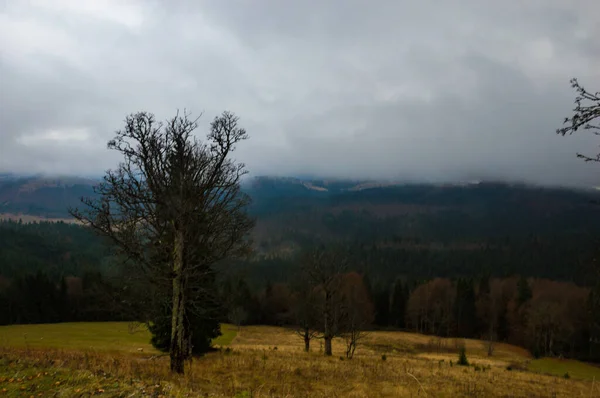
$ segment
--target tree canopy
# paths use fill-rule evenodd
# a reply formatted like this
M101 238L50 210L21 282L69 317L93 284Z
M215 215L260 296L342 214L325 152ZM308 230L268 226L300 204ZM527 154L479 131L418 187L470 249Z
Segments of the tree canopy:
M73 216L110 239L131 268L129 274L132 278L141 278L151 285L153 297L168 302L171 309L171 371L183 374L185 361L192 353L191 317L208 318L217 305L214 284L213 265L227 258L244 254L249 247L246 236L254 224L245 211L250 198L240 190L240 179L246 174L245 165L230 159L236 144L248 138L246 131L238 125L238 118L228 111L213 119L205 143L199 140L192 134L198 127L197 119L191 119L187 113L178 114L165 123L157 122L153 114L141 112L126 117L125 125L108 144L108 148L117 151L124 157L117 170L109 170L95 190L96 197L82 199L84 209L70 209ZM196 332L215 328L196 328ZM160 307L155 301L153 307Z

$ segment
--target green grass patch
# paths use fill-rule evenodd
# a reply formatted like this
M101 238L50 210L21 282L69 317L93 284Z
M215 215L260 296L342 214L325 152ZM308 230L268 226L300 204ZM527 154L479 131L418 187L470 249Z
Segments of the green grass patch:
M83 322L78 323L41 324L33 325L13 325L0 327L0 345L13 347L54 348L80 350L99 350L114 351L137 352L141 349L145 352L157 352L150 344L150 334L144 324L134 328L130 328L131 324L127 322Z
M33 325L13 325L0 327L0 346L13 347L54 348L72 350L90 350L117 351L133 353L154 353L158 352L150 343L151 336L145 325L126 322L84 322L78 323L41 324ZM226 324L222 326L222 335L213 341L213 345L228 346L237 334L235 327Z
M237 327L233 325L227 324L221 324L221 331L222 335L213 340L213 346L229 346L237 334Z
M530 361L529 370L541 373L554 375L562 377L566 374L573 378L589 380L595 379L600 381L600 367L576 360L549 358L543 358Z

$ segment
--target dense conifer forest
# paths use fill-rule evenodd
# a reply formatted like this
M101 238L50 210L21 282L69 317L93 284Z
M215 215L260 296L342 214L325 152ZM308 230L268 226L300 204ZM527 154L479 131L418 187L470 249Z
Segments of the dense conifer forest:
M330 190L325 194L293 183L262 179L247 189L254 198L251 210L258 223L254 233L254 250L248 259L219 265L220 320L240 324L296 325L298 287L293 284L302 265L301 254L317 244L343 245L348 261L347 271L358 274L372 307L372 328L393 328L440 336L478 337L488 341L492 351L494 342L505 341L525 346L537 355L560 355L585 359L598 359L598 292L595 263L600 212L594 203L595 193L560 190L546 190L499 184L487 184L471 187L406 186L352 191ZM0 303L5 310L0 315L0 324L72 321L133 320L145 311L133 311L129 298L137 289L121 272L120 261L104 241L88 229L72 223L58 222L27 223L15 220L0 222Z

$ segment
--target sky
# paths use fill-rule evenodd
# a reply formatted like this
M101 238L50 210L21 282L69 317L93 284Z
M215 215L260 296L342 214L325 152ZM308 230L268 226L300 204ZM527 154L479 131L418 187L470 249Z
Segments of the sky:
M252 175L313 175L322 177L383 179L439 182L490 179L553 185L600 185L600 164L583 163L575 153L596 154L600 139L584 132L563 138L554 132L572 112L575 93L568 82L573 76L592 91L600 91L600 1L596 0L405 0L323 0L319 1L215 0L129 0L0 0L0 172L99 175L118 164L119 155L105 146L130 112L149 111L162 121L184 108L201 118L197 136L204 138L212 119L226 109L235 113L251 138L233 153L236 160L244 162Z

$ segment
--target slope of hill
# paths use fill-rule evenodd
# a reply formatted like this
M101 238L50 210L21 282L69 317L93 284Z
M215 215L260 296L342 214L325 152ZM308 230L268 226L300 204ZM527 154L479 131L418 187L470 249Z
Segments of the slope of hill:
M361 342L353 359L345 360L345 344L340 338L334 341L334 358L323 358L316 343L311 348L311 353L302 352L303 343L293 330L275 327L257 326L241 327L231 342L220 344L228 347L190 362L185 379L168 374L168 358L157 355L148 342L148 333L141 328L132 335L130 323L86 323L82 324L38 325L0 327L0 334L11 343L0 348L0 390L9 396L35 395L70 396L106 395L111 396L139 396L292 397L369 396L386 397L442 396L463 397L557 397L592 396L600 374L598 368L576 361L544 360L560 366L560 374L542 366L521 348L500 343L491 358L486 354L484 341L464 340L470 366L458 366L456 362L461 341L401 332L372 332ZM69 336L68 341L53 338L59 333Z
M444 209L459 209L466 213L521 210L535 213L535 216L551 217L569 210L585 208L591 209L591 201L600 199L600 193L594 190L578 191L563 189L537 188L524 185L478 182L450 184L407 184L389 181L329 180L305 180L296 178L266 177L255 177L243 185L243 190L253 198L252 211L258 214L269 214L296 210L300 207L328 207L333 214L345 210L370 211L381 217L393 215ZM68 217L67 207L79 205L81 196L94 196L93 187L99 180L70 177L44 177L34 176L20 177L9 174L0 174L0 213L24 214L51 217Z
M21 177L6 175L0 179L0 213L26 214L51 218L59 218L68 216L67 207L72 206L78 206L81 196L88 196L93 195L93 185L97 182L93 180L74 177L41 177L37 176Z
M451 185L403 184L388 182L340 181L261 177L246 182L243 188L253 199L250 211L258 219L254 234L256 254L249 271L265 277L276 277L299 249L313 243L344 242L352 247L352 256L357 268L368 267L383 278L393 278L400 274L423 277L479 274L483 272L502 275L520 273L551 278L585 280L585 267L593 258L600 231L600 207L594 204L600 197L596 190L578 191L484 182ZM55 179L28 177L0 179L0 213L25 214L59 218L68 216L66 207L79 204L79 197L93 194L92 185L95 181L78 179Z
M334 189L320 181L311 181L314 186L327 187L327 191L308 189L298 181L264 178L247 190L254 199L253 210L258 219L255 235L258 253L264 259L253 262L254 274L277 280L286 264L293 263L293 252L309 244L327 242L346 242L352 250L352 258L355 268L366 269L383 283L401 275L409 277L470 276L486 273L497 275L521 274L584 282L595 253L600 233L600 207L593 203L600 197L597 191L541 188L515 184L477 182L451 185L403 184L372 187L354 182L338 182ZM245 264L246 273L250 274L252 269ZM363 189L351 189L359 184Z
M34 273L40 269L51 275L80 275L86 271L106 271L110 257L110 251L100 238L91 231L74 224L60 222L52 223L39 223L29 224L12 221L0 221L0 275L10 277L30 272Z
M252 210L259 218L259 222L270 226L263 232L281 237L289 235L308 238L315 235L322 239L333 238L377 242L401 236L440 241L452 241L470 239L515 237L542 234L588 233L600 226L600 207L593 204L600 196L596 191L576 191L560 189L537 188L497 183L484 183L465 185L396 185L381 187L354 189L357 184L347 184L345 188L322 191L310 189L299 183L265 178L247 190L254 199ZM313 181L314 186L325 186Z

